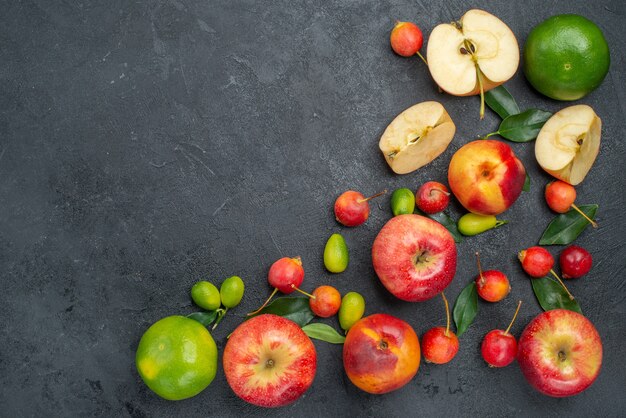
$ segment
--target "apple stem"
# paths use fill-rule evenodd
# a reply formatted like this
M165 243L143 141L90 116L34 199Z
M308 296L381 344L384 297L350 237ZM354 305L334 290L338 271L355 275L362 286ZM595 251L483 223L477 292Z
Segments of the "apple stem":
M475 65L476 67L478 83L479 83L480 95L481 104L480 105L480 120L484 119L485 109L484 87L483 84L483 76L481 71L477 63Z
M371 196L367 198L357 200L358 203L361 203L366 202L370 200L385 194L387 193L387 189L383 190L383 191Z
M437 192L445 194L446 196L450 196L450 193L442 190L440 189L434 188L430 190L429 195L431 197L433 192Z
M447 323L445 333L444 335L447 336L449 335L450 323L450 314L448 301L443 291L441 293L444 303L446 311Z
M573 203L572 203L571 207L578 212L591 224L593 228L597 228L598 226L598 225L595 221L590 218L581 210Z
M278 288L274 288L274 290L269 297L262 306L258 309L254 311L247 314L247 316L251 316L256 314L258 313L267 305L277 292L278 290Z
M223 309L225 310L219 310L222 311L218 313L218 317L215 323L211 329L214 330L218 325L226 314L228 310L228 308Z
M293 284L291 284L291 288L309 297L310 298L315 300L316 298L315 296L308 293L298 288L298 287Z
M428 66L428 62L427 61L422 54L418 51L417 50L416 55L418 55L421 60Z
M497 228L508 223L508 221L506 220L496 220L496 223L493 228Z
M479 252L476 252L475 255L476 255L477 263L479 274L480 278L481 276L481 281L484 281L480 260Z
M521 299L518 303L516 310L512 319L509 325L505 331L504 333L505 335L508 334L514 322L515 321L522 304L522 303Z
M571 300L572 300L576 299L574 297L567 288L566 286L556 272L552 269L551 268L550 272L557 280L562 286L568 295Z

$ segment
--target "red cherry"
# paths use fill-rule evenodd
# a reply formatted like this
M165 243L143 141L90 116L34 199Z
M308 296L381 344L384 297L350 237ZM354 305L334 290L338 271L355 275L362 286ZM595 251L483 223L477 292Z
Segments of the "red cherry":
M315 297L299 288L304 278L304 270L302 266L302 262L300 257L291 258L287 257L283 257L272 264L268 274L268 282L274 289L269 297L260 308L247 314L249 316L254 315L261 311L271 300L278 291L287 294L297 291L311 298L315 299Z
M598 226L596 222L591 219L574 204L577 194L575 188L571 185L561 180L557 180L546 185L545 192L545 198L548 205L552 210L558 213L564 213L572 209L576 210L583 217L595 228Z
M445 364L452 360L457 354L459 347L459 342L458 338L453 332L448 330L448 334L446 335L446 327L436 327L427 331L422 338L422 349L424 357L427 362L438 364Z
M534 278L544 277L550 273L554 264L554 257L545 249L538 246L534 246L521 251L517 254L520 261L525 272Z
M391 30L390 40L391 46L395 53L404 57L409 57L418 53L423 44L423 35L421 30L414 23L408 22L397 22L392 31Z
M483 272L481 267L479 254L477 251L476 255L479 274L475 280L478 295L483 299L489 302L497 302L505 298L510 293L511 287L508 279L505 274L497 270L489 270Z
M450 193L447 187L441 183L433 181L429 181L421 186L416 193L416 206L422 211L428 214L434 214L443 211L448 206L450 199Z
M443 292L441 292L446 311L447 323L446 327L436 327L429 330L422 336L422 352L426 361L437 364L444 364L452 360L458 352L459 346L458 338L450 329L450 314L448 302Z
M560 255L559 260L563 278L578 278L588 273L592 266L592 256L588 251L581 247L575 245L571 245L563 250Z
M302 266L302 262L299 257L293 258L283 257L272 264L268 274L268 281L270 285L285 294L290 294L300 286L304 277L304 270Z
M368 219L370 210L368 201L387 192L386 190L382 192L366 198L360 193L355 191L349 190L340 195L335 202L334 209L336 220L345 226L354 227L362 224Z
M504 367L510 364L515 358L517 354L517 342L514 336L509 333L510 330L519 312L522 303L520 300L519 302L513 318L505 331L499 330L493 330L486 334L481 345L481 353L484 360L492 367Z
M493 330L486 334L482 342L481 349L481 353L484 360L492 367L504 367L510 364L515 358L517 354L517 342L514 336L507 334L501 330Z

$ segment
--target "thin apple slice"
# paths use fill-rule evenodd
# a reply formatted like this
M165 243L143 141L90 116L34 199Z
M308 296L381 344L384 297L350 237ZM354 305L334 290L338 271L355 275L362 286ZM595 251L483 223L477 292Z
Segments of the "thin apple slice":
M540 166L551 175L572 185L576 185L582 182L594 163L599 151L601 136L601 120L590 106L584 105L575 105L563 109L552 116L543 126L537 138L535 145L535 156Z
M398 174L407 174L431 162L445 150L454 137L456 128L445 108L439 102L429 101L417 104L405 110L396 117L385 130L379 142L379 147L391 169Z

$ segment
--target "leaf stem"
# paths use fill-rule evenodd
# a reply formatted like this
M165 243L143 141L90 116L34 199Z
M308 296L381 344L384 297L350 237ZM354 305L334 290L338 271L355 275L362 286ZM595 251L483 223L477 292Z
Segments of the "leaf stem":
M563 281L561 279L556 272L552 269L551 268L550 272L557 280L559 282L566 292L571 300L572 300L576 299L574 297L567 288Z
M598 226L598 224L593 220L589 217L580 209L573 203L572 203L571 207L579 213L591 224L593 228L597 228Z
M214 330L218 325L226 314L229 308L225 308L224 310L218 310L218 317L215 323L211 329Z
M504 333L505 335L508 334L514 322L515 321L519 311L522 304L522 300L518 301L518 305L513 317L509 325L505 331Z

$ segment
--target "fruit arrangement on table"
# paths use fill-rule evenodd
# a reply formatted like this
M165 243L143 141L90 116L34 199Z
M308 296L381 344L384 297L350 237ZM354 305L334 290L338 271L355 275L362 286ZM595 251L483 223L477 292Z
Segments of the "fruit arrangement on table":
M499 218L531 186L527 171L509 143L489 138L497 135L514 143L535 141L536 163L556 180L545 185L545 202L557 214L534 247L519 249L518 258L543 311L527 324L518 341L512 328L523 304L520 300L507 328L486 332L479 350L488 367L506 367L516 360L529 384L543 394L555 397L574 396L589 387L599 375L602 359L602 343L597 331L563 281L588 275L592 267L592 255L580 246L570 244L590 225L596 229L597 205L575 205L577 186L591 169L600 149L601 120L591 107L582 104L566 107L554 114L537 109L521 110L503 84L516 73L521 58L516 36L504 22L486 11L473 9L465 13L457 22L440 24L430 33L426 58L420 52L424 37L417 24L399 21L390 33L391 48L402 57L420 56L441 91L457 96L480 95L480 120L485 114L485 104L503 119L497 131L459 147L449 162L447 184L430 180L415 190L404 187L390 193L390 217L373 241L371 250L373 269L384 288L401 301L420 302L441 295L446 311L446 325L430 328L420 338L408 322L384 312L365 315L366 302L358 292L341 293L331 285L321 285L309 293L303 289L305 273L301 257L283 257L270 264L267 280L272 290L263 305L246 315L244 321L228 336L221 361L228 384L240 399L262 407L278 407L294 402L313 385L318 359L311 338L343 346L343 365L350 382L367 393L382 394L402 388L418 373L422 354L428 363L447 364L457 355L463 334L478 315L479 299L495 304L509 296L512 290L508 276L496 269L484 270L476 252L477 276L459 293L451 310L444 292L456 275L457 245L470 237L508 224ZM229 310L239 306L245 287L242 279L234 275L224 280L219 289L209 281L200 281L191 288L191 299L204 311L160 319L145 332L136 351L136 368L147 386L164 399L177 400L195 396L212 382L218 369L218 352L211 332ZM524 47L524 72L534 89L556 100L578 100L599 86L606 75L610 63L608 47L598 26L579 15L558 15L545 20L531 31ZM406 175L427 165L443 153L453 139L457 128L444 107L436 101L426 101L407 108L393 119L380 138L379 149L393 173ZM334 201L334 214L339 225L354 228L368 221L371 200L387 194L386 190L368 197L349 189ZM341 233L332 233L323 251L323 264L331 274L341 274L349 268L349 249ZM455 221L445 211L453 197L469 212ZM559 256L560 277L548 245L568 245ZM315 318L336 317L343 333L323 322L310 322ZM305 296L273 298L279 292L287 296L297 291Z

